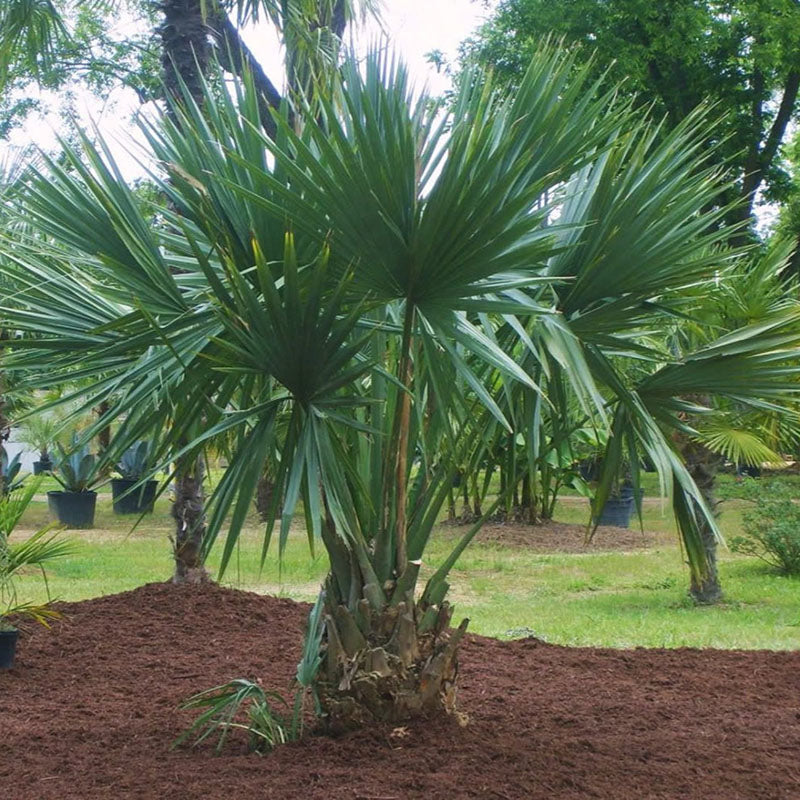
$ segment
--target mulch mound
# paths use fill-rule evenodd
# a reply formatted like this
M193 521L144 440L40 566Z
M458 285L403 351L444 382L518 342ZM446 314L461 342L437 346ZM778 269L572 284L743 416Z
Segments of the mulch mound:
M449 717L415 722L402 729L371 727L337 739L313 735L264 757L245 755L243 742L231 740L220 757L210 748L169 750L190 717L175 708L188 695L235 677L260 677L266 687L287 688L295 668L307 605L215 587L180 587L152 584L132 592L64 606L67 617L50 631L32 630L22 641L16 669L0 674L0 785L2 796L15 800L66 800L96 798L375 800L479 798L599 798L618 800L652 798L800 798L800 652L628 651L564 648L530 640L503 642L472 635L462 648L460 707L471 720L465 728Z
M657 547L661 545L675 545L677 541L676 533L662 533L643 531L636 527L626 528L611 526L598 527L590 542L586 542L586 526L552 521L535 525L530 525L513 522L485 524L476 536L475 541L525 549L539 553L579 553L609 551L627 551ZM463 529L450 527L448 533L455 537L463 534Z

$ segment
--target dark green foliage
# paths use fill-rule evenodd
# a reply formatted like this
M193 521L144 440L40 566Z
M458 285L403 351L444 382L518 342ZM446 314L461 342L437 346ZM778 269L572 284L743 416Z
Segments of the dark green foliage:
M505 81L515 84L532 54L546 36L562 36L568 45L579 45L585 54L596 53L595 74L612 84L622 81L621 90L643 106L652 106L656 115L665 115L673 126L705 102L715 103L720 116L723 139L716 157L733 165L737 176L737 193L745 202L733 219L746 219L756 190L762 185L771 199L783 198L788 179L777 155L789 120L797 109L800 55L800 6L791 0L737 0L725 4L679 0L654 3L643 0L567 0L555 4L544 0L502 0L488 22L464 49L464 55L492 66Z
M767 482L749 479L745 485L745 493L754 505L743 515L745 535L732 539L730 544L733 551L759 558L782 573L792 575L800 575L800 506L796 489L781 480Z

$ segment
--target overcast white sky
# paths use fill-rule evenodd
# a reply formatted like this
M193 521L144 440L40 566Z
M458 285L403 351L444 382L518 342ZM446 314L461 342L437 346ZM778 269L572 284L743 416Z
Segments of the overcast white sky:
M392 45L401 53L419 82L427 82L434 93L447 87L447 79L426 63L425 54L434 50L441 50L446 57L453 58L457 53L459 43L465 39L488 14L483 0L383 0L383 18L384 28ZM259 33L251 31L246 34L247 41L270 74L274 74L280 70L280 61L274 43L264 39ZM381 35L378 25L371 24L356 32L357 44L364 46Z
M448 87L448 79L425 61L425 53L438 49L450 60L456 56L459 44L478 26L488 13L482 0L384 0L383 24L388 41L404 58L418 86L427 85L433 93L440 93ZM95 120L106 141L120 143L112 149L125 172L130 177L139 171L124 151L129 148L130 126L127 122L138 104L132 90L118 89L104 103L87 96L78 103L83 125ZM274 38L266 31L250 30L244 37L275 83L281 82L281 57ZM55 145L54 129L59 125L58 115L52 114L32 120L24 129L15 131L11 139L12 145L21 146L33 143L49 149ZM372 24L356 32L356 46L360 50L380 36L380 28ZM0 142L0 154L4 148Z

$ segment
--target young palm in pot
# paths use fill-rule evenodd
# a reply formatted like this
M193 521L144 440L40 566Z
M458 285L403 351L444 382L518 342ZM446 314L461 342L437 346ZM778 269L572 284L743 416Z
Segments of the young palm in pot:
M20 600L16 580L25 568L34 567L41 569L46 585L45 566L55 559L68 555L72 550L71 544L60 537L60 533L49 525L37 531L26 540L18 542L10 542L12 534L39 487L39 482L33 482L17 493L0 497L0 669L7 669L13 666L19 631L18 625L21 620L27 618L45 625L58 616L58 612L51 608L50 602L36 603Z
M56 438L63 424L54 414L41 413L30 417L23 422L21 426L22 440L24 444L38 451L39 455L38 460L33 462L33 470L35 475L52 471L54 465L52 457L52 451L56 442Z

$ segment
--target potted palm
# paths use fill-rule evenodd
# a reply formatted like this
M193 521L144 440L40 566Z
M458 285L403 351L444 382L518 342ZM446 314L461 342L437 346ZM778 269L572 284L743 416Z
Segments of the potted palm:
M39 414L26 419L22 427L22 443L39 452L39 459L33 462L33 474L36 475L53 470L52 449L56 440L56 436L62 423L53 414Z
M153 509L158 482L154 480L142 481L148 471L150 451L150 442L142 440L137 442L125 451L115 467L121 477L111 479L113 506L115 514L132 514L151 513Z
M13 666L19 633L19 620L26 618L47 625L50 620L58 616L58 612L53 609L49 600L44 603L33 603L20 600L17 589L16 579L25 568L36 567L43 571L46 564L71 552L71 544L60 537L59 531L54 531L52 525L45 526L23 541L11 543L10 537L40 485L36 482L30 484L21 492L0 497L0 669L8 669Z
M94 520L97 494L92 488L101 478L100 465L95 455L91 454L86 446L74 449L68 453L59 445L60 456L54 476L63 489L47 493L50 510L60 523L72 528L90 528L94 526Z

